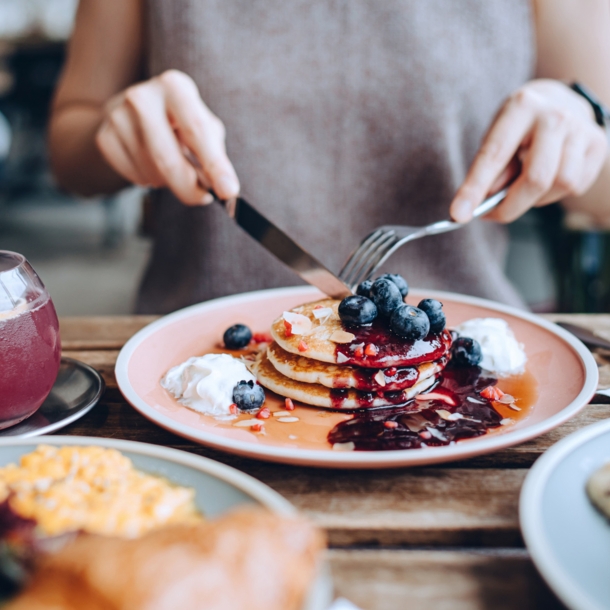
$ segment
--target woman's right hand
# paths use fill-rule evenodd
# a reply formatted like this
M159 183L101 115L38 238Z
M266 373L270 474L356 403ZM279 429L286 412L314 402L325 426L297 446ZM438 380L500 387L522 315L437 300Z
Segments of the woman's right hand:
M221 200L237 196L240 187L236 173L226 153L224 124L209 109L200 97L196 84L188 75L176 70L169 70L154 78L130 87L109 100L105 108L105 117L96 134L96 143L104 158L121 176L137 185L168 188L186 205L210 204L214 199L207 189L212 189ZM185 157L184 148L188 149L201 167L197 170Z

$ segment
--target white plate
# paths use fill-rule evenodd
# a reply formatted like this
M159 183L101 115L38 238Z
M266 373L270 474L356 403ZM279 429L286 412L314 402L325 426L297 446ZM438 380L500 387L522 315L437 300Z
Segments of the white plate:
M577 431L556 444L538 460L528 474L521 492L520 503L520 522L525 542L535 564L549 585L567 606L575 610L610 610L610 523L594 507L589 500L585 488L587 480L595 470L610 460L610 420L606 420Z
M119 388L129 403L150 420L179 435L215 448L255 458L294 464L337 468L378 468L428 464L467 458L514 445L543 434L576 414L592 397L597 386L598 370L591 353L578 339L558 326L529 313L481 299L448 293L416 290L410 292L408 302L415 303L427 296L443 301L449 327L475 317L499 317L508 321L518 340L524 344L528 359L528 371L538 383L538 397L529 415L515 424L484 436L462 441L450 446L388 451L333 451L326 440L326 426L334 420L317 417L318 412L304 407L299 424L310 426L298 440L278 439L271 432L264 436L223 424L179 405L159 386L159 381L168 369L194 355L199 355L218 347L225 329L238 321L247 324L256 332L267 332L272 321L284 310L321 297L321 293L309 286L253 292L214 300L192 306L164 317L141 330L128 341L119 354L115 370ZM270 396L268 400L277 407L277 399Z
M293 506L279 494L259 481L233 468L209 459L182 451L139 442L92 437L60 436L42 436L35 439L0 439L0 466L17 462L22 455L32 451L40 444L56 445L99 446L118 450L130 459L137 468L148 473L162 476L177 484L194 488L196 493L195 502L198 509L207 517L212 518L240 505L249 504L262 506L277 514L290 515L296 512ZM322 610L329 607L332 597L332 584L327 566L323 565L320 575L313 585L303 610Z

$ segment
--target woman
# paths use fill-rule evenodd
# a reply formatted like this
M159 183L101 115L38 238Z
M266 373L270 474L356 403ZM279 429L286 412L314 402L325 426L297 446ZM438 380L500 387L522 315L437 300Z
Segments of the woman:
M337 269L364 235L379 224L423 224L447 217L466 222L482 199L518 173L505 201L488 217L509 223L531 207L561 200L568 207L601 219L610 212L610 169L605 132L596 122L591 104L562 82L581 81L610 105L610 4L605 0L389 0L382 2L366 0L81 0L68 58L55 100L50 129L51 156L56 176L64 188L87 195L113 192L131 183L154 187L155 248L139 293L138 312L162 313L205 299L241 291L296 283L296 277L231 223L219 206L210 205L209 187L221 198L243 195L331 268ZM388 270L403 273L413 285L454 290L516 304L521 301L503 274L504 229L496 223L475 221L459 231L410 244L388 261ZM201 180L182 152L186 146L195 155L206 180Z

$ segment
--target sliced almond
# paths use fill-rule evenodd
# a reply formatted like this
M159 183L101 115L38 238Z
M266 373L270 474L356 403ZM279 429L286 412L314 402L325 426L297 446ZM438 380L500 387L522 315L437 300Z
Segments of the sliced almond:
M386 385L386 381L385 376L382 370L380 370L375 374L374 379L381 387L385 387Z
M332 308L328 307L323 307L318 309L314 309L313 314L316 320L318 320L320 324L325 324L333 313Z
M346 442L344 443L334 443L332 447L333 450L338 451L351 451L355 450L355 444L352 442Z
M299 418L297 417L292 416L288 417L284 416L286 417L278 417L277 421L284 423L293 423L299 421Z
M451 412L448 411L443 409L438 409L440 410L436 410L436 412L442 419L447 420L451 420Z
M443 441L447 441L448 440L440 431L436 429L431 427L427 427L426 429L431 435L439 440Z
M337 363L342 364L348 361L349 359L347 356L340 352L337 355L337 360L336 358Z
M503 404L507 404L509 405L515 402L515 398L511 395L509 394L505 394L496 401Z
M286 311L283 314L283 319L291 325L291 333L294 335L304 335L310 333L312 329L312 322L310 318L304 315L297 313Z
M516 411L521 411L522 409L514 404L509 404L508 407L513 410Z
M257 425L261 423L261 421L257 419L249 419L247 420L241 420L234 423L233 426L238 427L250 427L254 425Z
M355 339L355 335L351 333L341 330L335 330L330 337L330 341L340 344L344 344L351 343Z
M282 410L274 412L273 411L273 416L276 417L290 416L291 414L291 412L286 410Z
M505 418L500 421L500 423L503 427L504 426L511 424L515 420L513 420L510 418Z
M420 414L415 413L401 419L405 426L406 425L411 432L418 433L423 430L428 426L430 422Z

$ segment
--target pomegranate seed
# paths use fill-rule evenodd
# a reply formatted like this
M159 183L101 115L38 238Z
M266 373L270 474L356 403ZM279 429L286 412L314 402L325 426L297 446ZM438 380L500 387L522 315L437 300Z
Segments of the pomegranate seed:
M480 395L487 399L492 401L496 401L500 399L504 394L504 392L496 386L488 386L479 392Z
M385 371L385 375L388 377L392 377L396 375L397 371L398 370L394 367L390 367Z
M270 409L268 408L263 408L259 410L259 411L256 415L257 420L258 419L269 419L271 415Z
M419 436L423 439L428 440L432 437L431 433L427 431L421 431L420 433L419 431Z
M229 406L229 412L233 415L237 415L238 413L238 408L237 404L233 403Z
M314 310L322 309L323 307L323 306L319 304L315 306L314 305Z
M258 424L253 424L250 428L251 430L255 432L259 432L262 431L263 425L264 424L260 423Z
M273 340L270 334L266 333L254 333L252 337L252 341L255 343L271 343Z
M362 358L364 355L364 350L362 346L360 346L355 349L354 354L357 358Z
M286 398L285 401L285 410L289 411L293 411L295 408L293 401L289 398Z
M394 429L398 427L398 423L394 421L385 421L384 423L384 427L388 429Z
M375 356L377 355L379 351L378 347L374 344L370 343L371 344L367 344L364 350L364 353L368 356Z
M308 350L308 346L306 342L302 340L301 340L298 345L298 349L300 352L304 352Z
M284 319L283 321L285 329L285 333L286 337L288 337L292 336L292 324L286 320Z

